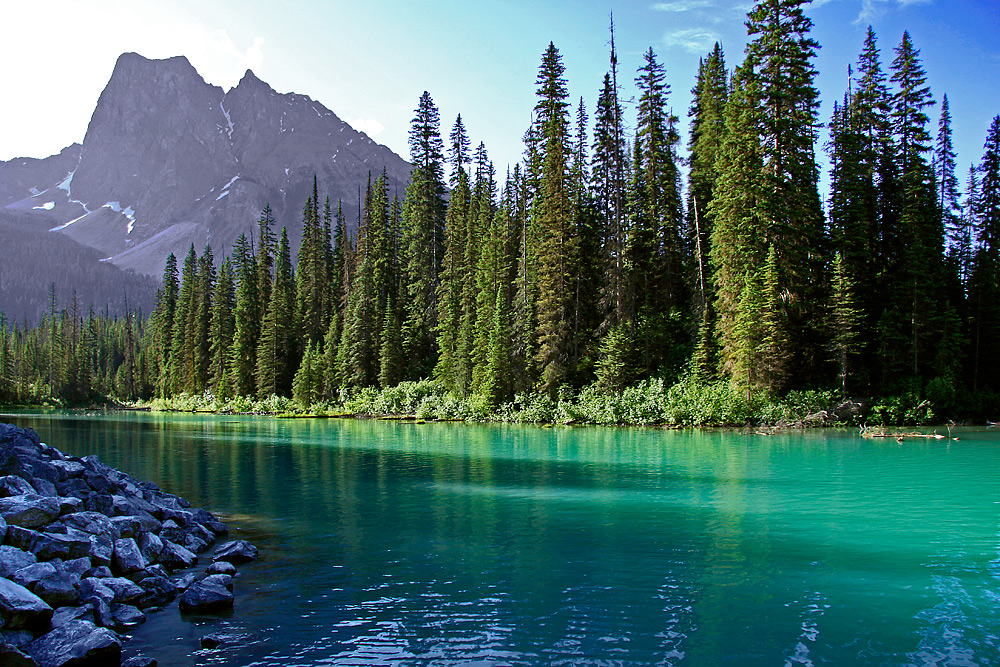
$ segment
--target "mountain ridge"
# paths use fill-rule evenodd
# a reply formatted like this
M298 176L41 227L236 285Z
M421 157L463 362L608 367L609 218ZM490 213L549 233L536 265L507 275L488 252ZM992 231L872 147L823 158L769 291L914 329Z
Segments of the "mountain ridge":
M210 242L217 258L228 252L240 233L253 234L261 208L269 202L280 227L287 226L292 247L297 247L301 234L301 211L317 176L321 195L328 194L334 207L340 199L346 210L355 211L358 189L372 172L386 172L390 189L402 195L409 178L410 165L391 150L351 127L323 104L299 93L278 93L248 69L237 85L228 90L206 83L184 55L155 61L134 53L121 54L98 101L83 141L45 159L18 158L0 163L0 206L87 247L99 250L104 262L159 278L169 252L181 257L192 243L199 251Z

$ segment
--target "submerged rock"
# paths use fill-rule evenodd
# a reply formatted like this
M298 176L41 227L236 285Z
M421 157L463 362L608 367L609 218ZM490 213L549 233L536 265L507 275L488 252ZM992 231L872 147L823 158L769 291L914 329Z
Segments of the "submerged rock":
M197 613L198 612L210 612L231 609L234 605L234 597L232 592L221 582L210 577L205 580L194 584L184 592L180 599L180 607L181 611ZM213 575L221 577L227 575Z
M237 565L253 561L258 558L258 551L256 547L246 540L234 540L226 543L217 548L214 553L213 562L224 561Z

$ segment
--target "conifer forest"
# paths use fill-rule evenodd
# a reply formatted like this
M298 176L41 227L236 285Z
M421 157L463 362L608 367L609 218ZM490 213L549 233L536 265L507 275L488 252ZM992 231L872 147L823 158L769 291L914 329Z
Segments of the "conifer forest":
M828 118L820 119L812 25L800 0L760 0L747 16L749 42L742 62L731 66L720 45L704 55L694 77L687 136L681 136L662 62L651 47L636 63L619 62L612 37L608 73L593 85L596 100L570 100L561 52L550 42L538 67L533 121L524 134L523 160L500 175L459 115L446 129L428 92L418 99L409 133L411 180L404 193L390 193L382 173L371 173L359 202L330 201L317 181L302 208L302 243L294 253L284 227L267 206L226 258L192 247L184 258L169 257L154 312L119 315L54 306L36 327L0 320L0 403L84 402L108 395L122 402L199 395L218 401L287 397L300 406L342 406L404 385L491 411L584 398L723 393L731 400L770 403L812 392L832 404L846 399L923 410L924 419L997 419L1000 406L1000 114L985 131L981 160L960 171L953 145L948 97L935 98L927 83L918 48L906 32L889 48L869 29L845 91ZM820 192L819 150L829 155L828 192ZM631 423L645 421L625 414L605 421Z

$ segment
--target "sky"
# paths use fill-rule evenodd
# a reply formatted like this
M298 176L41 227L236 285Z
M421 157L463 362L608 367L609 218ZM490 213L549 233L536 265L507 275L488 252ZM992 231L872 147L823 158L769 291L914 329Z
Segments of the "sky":
M0 45L0 159L47 156L83 139L92 112L120 53L133 51L152 59L184 54L207 81L229 90L249 68L277 91L307 94L377 141L408 158L407 133L421 92L428 91L440 110L444 137L460 113L475 147L483 140L502 180L506 168L522 158L522 138L535 103L535 80L543 51L551 40L561 52L573 106L582 98L591 117L608 63L610 15L614 16L620 82L626 99L634 95L634 75L650 46L667 70L671 106L682 121L683 136L698 60L720 40L731 69L742 61L746 43L745 16L751 0L644 0L631 2L579 0L406 0L351 2L340 0L128 0L6 0L0 4L0 23L6 30ZM822 104L820 122L828 122L833 103L846 91L848 65L857 61L868 24L876 29L885 70L906 29L921 55L935 101L949 96L961 183L972 162L979 162L990 119L1000 113L1000 0L816 0L805 9L815 24L812 36L822 45L815 63ZM931 131L936 132L939 106L929 111ZM625 114L634 126L634 107Z

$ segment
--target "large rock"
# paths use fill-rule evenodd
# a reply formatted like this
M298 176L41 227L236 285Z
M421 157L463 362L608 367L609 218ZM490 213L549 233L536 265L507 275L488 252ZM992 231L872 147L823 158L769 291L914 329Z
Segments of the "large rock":
M81 599L85 601L93 599L102 600L110 604L115 599L115 592L103 582L108 580L91 577L81 580L79 588Z
M145 614L136 607L125 604L113 604L111 607L111 614L113 622L115 628L126 628L144 623L147 620Z
M139 545L141 552L148 562L153 563L157 562L164 548L164 544L159 535L151 532L143 532L138 537L137 541Z
M81 665L119 665L121 660L121 641L115 633L105 628L98 628L92 623L82 620L73 620L52 630L27 646L27 653L38 663L39 667L65 667Z
M64 571L58 571L41 579L32 587L33 592L54 608L74 604L79 600L79 593L73 581L73 577Z
M206 570L207 575L220 574L226 574L234 577L237 573L237 568L231 563L227 561L216 561L210 565Z
M11 545L33 553L41 560L50 560L57 558L64 560L73 559L91 555L91 543L89 536L79 531L71 530L65 534L42 532L35 531L17 526L9 526L7 540Z
M29 528L35 528L47 525L56 519L60 512L60 504L54 497L40 496L33 493L27 493L20 495L0 498L0 512L7 524Z
M20 585L30 589L42 578L56 574L56 568L52 563L46 562L35 563L18 570L9 578Z
M34 493L34 488L26 480L19 476L15 475L5 475L0 478L0 497L5 497L16 496Z
M120 577L113 577L102 580L101 583L114 593L113 601L119 603L126 602L130 602L141 597L143 593L143 589L140 586L126 578Z
M6 627L13 628L38 628L47 626L51 619L54 610L40 598L26 588L6 578L0 578L0 615L3 619Z
M165 567L170 570L184 569L192 566L196 564L198 560L196 554L184 547L168 540L163 540L163 548L159 556L159 562Z
M145 569L148 564L134 538L123 538L114 541L114 565L120 572L129 573L140 571Z
M226 561L231 563L237 565L253 561L258 558L258 551L256 547L246 540L234 540L226 543L218 547L214 552L213 561Z
M138 583L144 590L143 596L139 599L138 604L139 608L158 607L167 604L177 597L177 588L172 581L166 577L158 575L153 575L142 580Z
M210 577L201 582L194 584L184 592L180 599L179 605L182 612L197 613L219 611L233 608L234 596L222 583ZM220 578L227 575L213 575Z
M8 578L11 578L14 572L37 562L37 557L32 553L10 545L0 545L0 576Z

